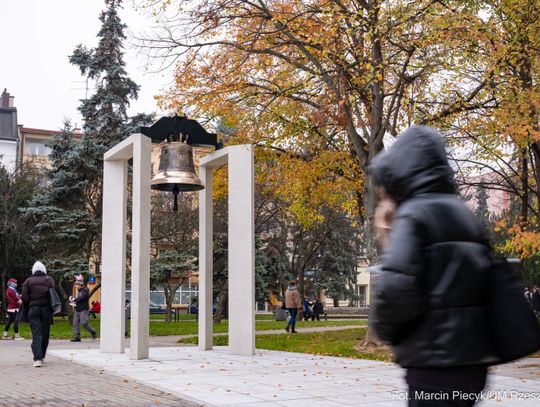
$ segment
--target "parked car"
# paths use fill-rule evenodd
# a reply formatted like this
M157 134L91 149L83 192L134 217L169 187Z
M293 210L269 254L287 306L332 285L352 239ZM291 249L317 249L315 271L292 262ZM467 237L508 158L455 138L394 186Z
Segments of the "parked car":
M150 302L149 308L149 312L152 314L162 314L166 313L166 307L163 306L159 304L153 303L155 302ZM174 314L176 310L172 309L170 311L171 314Z

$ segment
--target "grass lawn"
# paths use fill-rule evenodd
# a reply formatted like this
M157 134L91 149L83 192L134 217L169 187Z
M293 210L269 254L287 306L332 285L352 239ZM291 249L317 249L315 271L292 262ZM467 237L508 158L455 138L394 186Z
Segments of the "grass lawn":
M198 332L198 323L194 320L181 320L177 322L165 323L161 320L150 319L150 336L157 336L180 335L196 335ZM55 318L54 323L51 327L51 339L68 339L72 337L72 328L67 318ZM300 328L326 326L343 326L356 325L360 326L365 325L365 321L361 320L349 320L345 321L303 321L297 323L297 327ZM265 330L284 329L285 323L280 321L264 320L256 319L256 330ZM228 332L228 321L224 320L222 323L214 325L214 333L224 333ZM19 333L25 338L31 338L29 325L28 323L19 324ZM100 319L90 319L90 325L97 330L99 337ZM81 326L81 338L90 338L90 336ZM186 314L184 316L191 316Z
M357 349L358 344L365 338L366 328L357 328L338 331L332 331L312 333L284 334L256 335L256 348L261 349L278 350L283 351L304 353L329 356L337 356L386 361L392 361L392 354L386 350L377 350L369 352L364 352ZM213 342L215 346L222 346L228 344L228 336L215 336ZM185 343L196 344L198 340L197 336L179 340L178 343Z

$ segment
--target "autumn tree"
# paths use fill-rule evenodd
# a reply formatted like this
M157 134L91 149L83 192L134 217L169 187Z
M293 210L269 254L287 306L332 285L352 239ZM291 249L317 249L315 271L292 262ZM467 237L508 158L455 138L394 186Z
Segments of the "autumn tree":
M462 88L443 104L436 104L437 95L416 99L429 85L430 78L436 73L442 74L448 67L448 59L458 41L446 45L438 27L450 20L447 30L462 29L459 18L473 11L466 2L354 0L270 1L206 0L198 1L168 2L149 2L155 13L163 13L163 9L174 9L178 17L168 20L160 14L164 26L161 33L140 40L152 56L174 59L177 63L174 88L161 99L164 106L211 119L220 118L259 145L280 150L292 155L304 153L309 160L327 151L350 155L356 188L355 202L356 214L364 225L368 259L374 262L376 255L371 223L376 200L375 189L366 174L371 159L383 149L385 138L396 136L402 127L411 123L421 103L430 106L422 111L431 119L474 107L473 100L483 86Z
M497 227L508 231L507 241L500 248L509 254L519 256L524 260L535 255L536 242L540 241L540 129L539 122L540 90L539 86L540 48L540 3L536 0L487 0L476 2L479 12L468 16L464 21L468 25L458 37L455 31L451 36L455 41L460 39L476 52L467 54L466 58L441 85L461 83L471 87L471 81L486 85L474 95L474 102L478 108L473 112L467 110L449 111L446 116L431 115L430 121L442 127L453 137L453 143L468 153L458 158L465 169L492 175L491 182L483 186L489 189L504 191L518 207L517 213L509 212L504 222Z

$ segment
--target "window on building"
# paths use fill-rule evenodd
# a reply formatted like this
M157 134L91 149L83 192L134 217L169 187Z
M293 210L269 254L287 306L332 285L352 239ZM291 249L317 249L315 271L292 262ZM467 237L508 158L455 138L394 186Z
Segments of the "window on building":
M45 145L45 143L41 142L26 142L25 145L26 154L30 155L39 156L48 156L51 152L51 148Z

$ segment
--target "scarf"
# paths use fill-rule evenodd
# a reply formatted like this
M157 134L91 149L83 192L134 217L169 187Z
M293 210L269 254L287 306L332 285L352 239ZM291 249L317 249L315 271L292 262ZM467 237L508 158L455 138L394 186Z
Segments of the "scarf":
M18 291L17 290L17 284L12 282L9 282L7 283L8 289L10 288L16 293L17 297L20 297L20 295Z

